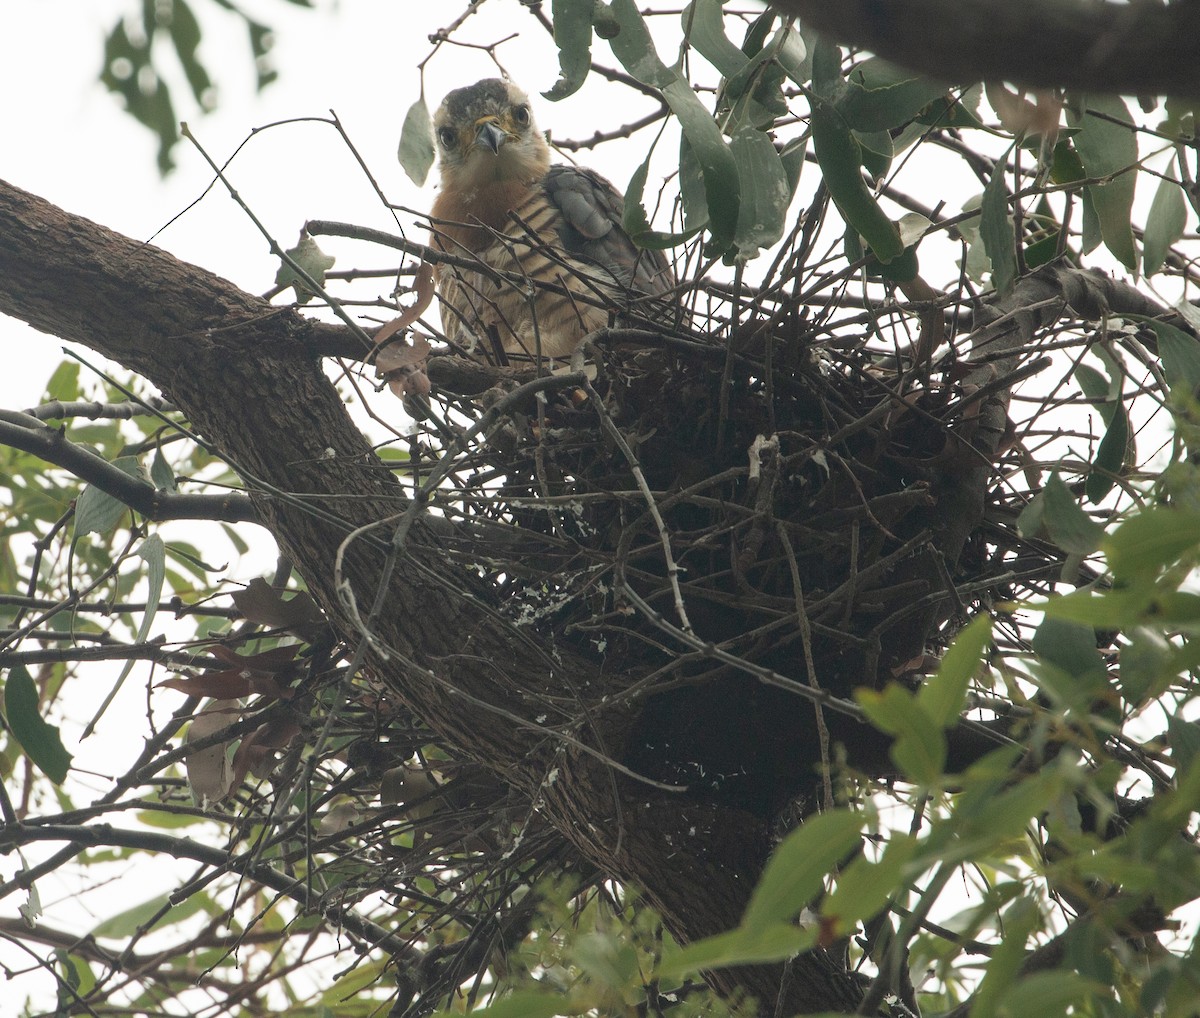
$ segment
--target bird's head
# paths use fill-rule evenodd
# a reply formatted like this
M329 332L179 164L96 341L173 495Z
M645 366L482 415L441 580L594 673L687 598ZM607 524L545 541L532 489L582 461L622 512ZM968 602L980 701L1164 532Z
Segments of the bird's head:
M549 147L534 123L527 96L513 84L497 79L487 79L448 93L434 116L434 126L443 185L464 189L475 189L492 182L537 180L544 175L549 166Z

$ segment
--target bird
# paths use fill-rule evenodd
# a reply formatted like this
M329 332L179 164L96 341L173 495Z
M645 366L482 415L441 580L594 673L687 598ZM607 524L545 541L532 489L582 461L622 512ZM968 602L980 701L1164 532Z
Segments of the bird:
M611 315L635 299L666 294L676 286L671 264L661 251L637 248L622 226L623 198L608 180L590 169L563 164L551 165L550 145L535 123L527 94L510 81L491 78L449 92L433 117L441 187L429 214L435 249L458 257L459 264L435 263L434 276L446 338L471 352L493 329L509 359L568 358L588 334L609 324ZM462 267L463 255L481 266L478 270Z

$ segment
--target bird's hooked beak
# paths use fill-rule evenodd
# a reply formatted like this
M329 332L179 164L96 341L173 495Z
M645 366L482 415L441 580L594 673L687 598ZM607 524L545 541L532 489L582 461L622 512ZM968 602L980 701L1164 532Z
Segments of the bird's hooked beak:
M475 144L489 149L494 155L498 155L500 147L508 138L508 134L499 125L495 117L489 117L481 120L478 124Z

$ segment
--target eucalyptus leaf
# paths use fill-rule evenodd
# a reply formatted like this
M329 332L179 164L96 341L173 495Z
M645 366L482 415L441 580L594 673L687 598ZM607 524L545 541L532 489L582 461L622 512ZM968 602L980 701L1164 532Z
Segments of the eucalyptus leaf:
M560 77L550 89L542 93L548 100L557 101L574 94L584 83L591 67L591 44L595 3L577 0L553 0L552 11L554 38L559 53Z
M790 921L821 892L826 875L859 845L861 831L866 819L865 815L840 808L809 817L778 846L768 863L751 899L742 923L744 929L762 931L776 923Z
M93 485L88 485L77 500L74 524L76 538L92 533L106 534L114 529L128 510L128 506L112 495ZM113 461L112 465L133 478L141 479L141 471L137 458L130 456L122 456Z
M739 209L739 219L735 241L738 261L746 261L755 257L760 249L774 245L782 236L785 217L792 195L786 170L770 137L752 125L746 123L734 134L730 146L739 171L741 201Z
M1117 96L1088 95L1085 109L1068 111L1068 123L1079 128L1072 140L1088 178L1100 178L1085 188L1094 208L1105 246L1130 272L1136 272L1138 265L1137 253L1131 224L1138 156L1136 129L1125 102Z
M934 81L878 57L871 57L856 65L847 76L848 87L837 103L838 112L852 129L866 132L887 131L905 124L936 100L944 97L948 89L946 84Z
M59 729L45 721L42 715L37 688L27 669L19 664L9 668L4 689L4 711L9 731L33 764L57 784L62 784L70 767L72 756L63 745Z
M979 670L984 652L991 640L992 618L982 611L970 624L957 635L944 655L934 676L927 680L917 694L917 704L932 721L944 729L948 729L956 723L961 713L969 684Z
M431 118L423 94L409 107L403 122L397 155L401 165L410 179L419 186L424 184L435 157L435 150Z
M992 267L992 285L1002 295L1009 293L1014 285L1018 269L1014 229L1008 207L1008 191L1005 185L1005 169L1008 153L1013 150L1011 145L1004 155L996 160L982 197L979 234Z
M1159 351L1167 383L1173 392L1183 390L1193 397L1200 388L1200 340L1173 326L1163 322L1151 321L1149 325L1157 335Z
M723 14L724 9L720 0L694 0L684 10L681 18L687 41L727 79L739 73L748 61L747 55L726 35Z
M666 102L678 120L699 164L703 176L711 238L708 250L713 254L723 254L731 248L736 235L740 202L738 169L732 154L713 118L689 84L678 72L662 63L654 47L653 41L634 0L614 0L610 7L621 29L609 42L614 54L629 73L643 83L660 89ZM627 223L632 212L627 208L625 213ZM645 177L643 173L640 183L644 189Z
M1175 164L1173 159L1159 184L1147 216L1144 232L1143 266L1147 276L1155 274L1162 268L1169 250L1183 235L1187 222L1187 208L1182 189L1175 175Z

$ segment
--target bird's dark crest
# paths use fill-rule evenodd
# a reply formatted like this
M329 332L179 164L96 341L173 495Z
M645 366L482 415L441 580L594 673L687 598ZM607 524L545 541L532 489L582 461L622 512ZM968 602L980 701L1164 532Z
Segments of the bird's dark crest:
M449 118L455 121L466 119L474 111L486 105L500 107L508 104L510 100L508 83L499 78L483 79L471 85L453 90L445 96L442 106Z

